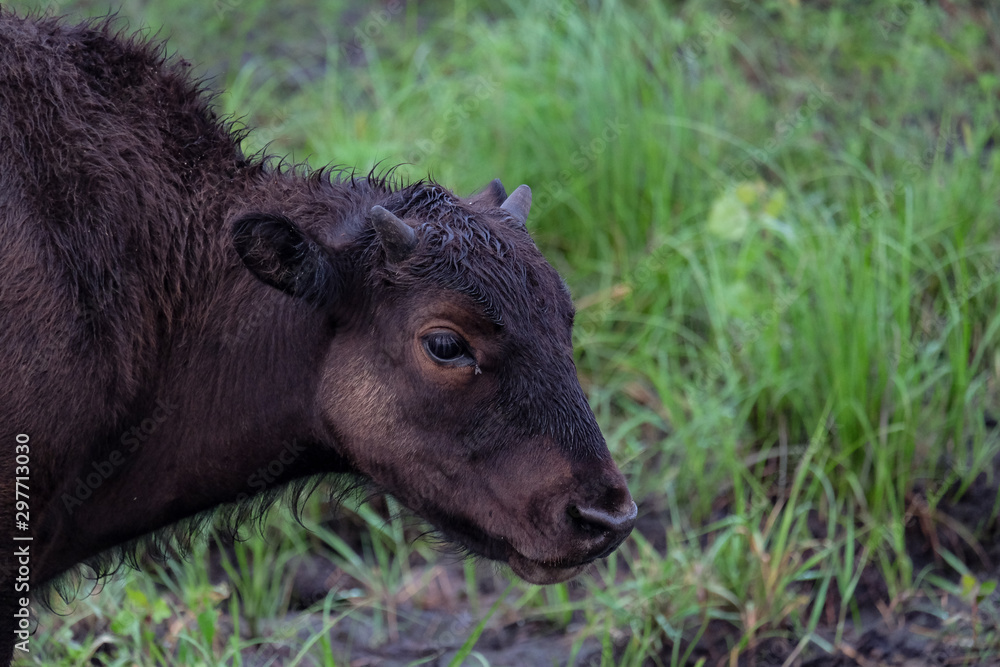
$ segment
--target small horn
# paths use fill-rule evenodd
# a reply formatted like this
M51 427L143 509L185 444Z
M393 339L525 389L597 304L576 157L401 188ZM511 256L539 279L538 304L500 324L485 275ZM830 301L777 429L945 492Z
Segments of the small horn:
M525 225L531 206L531 189L526 185L522 184L516 188L514 192L502 203L501 208L505 210L518 222L522 225Z
M377 232L388 257L391 262L396 263L404 261L417 245L416 235L413 229L402 220L380 205L374 205L369 213L374 227Z

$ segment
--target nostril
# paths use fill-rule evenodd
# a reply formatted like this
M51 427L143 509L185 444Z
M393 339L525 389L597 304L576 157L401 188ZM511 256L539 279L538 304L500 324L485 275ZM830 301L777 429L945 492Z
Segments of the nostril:
M570 505L567 510L568 514L575 522L603 532L623 532L627 534L631 529L637 516L637 508L634 502L629 501L627 509L618 513L611 513L600 509Z

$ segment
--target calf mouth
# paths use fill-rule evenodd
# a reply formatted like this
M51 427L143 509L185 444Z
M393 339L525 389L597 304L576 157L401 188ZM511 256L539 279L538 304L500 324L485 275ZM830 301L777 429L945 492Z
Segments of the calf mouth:
M579 574L592 562L597 559L591 559L575 565L562 565L558 561L554 564L533 560L523 556L517 551L512 549L506 562L517 576L529 583L543 585L559 583L571 579Z
M597 555L577 560L566 558L555 558L551 560L539 560L525 556L506 538L493 535L471 524L466 524L460 529L440 530L446 539L461 546L472 554L495 561L506 563L518 577L529 583L542 585L558 583L571 579L581 573L586 567L599 558L609 555L618 545L617 543L602 551Z

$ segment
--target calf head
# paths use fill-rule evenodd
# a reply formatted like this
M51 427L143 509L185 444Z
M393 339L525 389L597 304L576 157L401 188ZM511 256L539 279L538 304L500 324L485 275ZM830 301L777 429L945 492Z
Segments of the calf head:
M322 219L305 221L254 213L236 220L235 244L247 267L264 282L329 313L334 321L314 403L331 445L358 470L471 553L508 563L515 573L531 583L554 583L572 577L591 561L609 555L630 533L637 512L622 474L615 465L577 379L572 353L573 304L564 282L538 251L524 226L531 203L530 189L523 185L508 197L498 180L477 196L462 200L437 184L418 184L367 202L356 214L348 240L324 230Z

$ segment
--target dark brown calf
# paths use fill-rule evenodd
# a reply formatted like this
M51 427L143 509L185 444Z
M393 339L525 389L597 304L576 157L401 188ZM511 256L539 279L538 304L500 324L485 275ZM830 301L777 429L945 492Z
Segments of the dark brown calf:
M474 553L508 563L517 575L536 584L563 581L616 548L630 531L637 511L577 381L571 349L572 302L563 282L538 251L524 228L532 196L525 185L507 196L498 180L469 200L427 181L399 188L386 181L277 167L240 151L241 132L221 123L185 73L184 62L165 61L158 47L116 34L104 23L72 27L50 20L20 19L0 9L0 456L0 597L5 661L31 593L81 562L108 565L150 534L222 506L237 516L268 491L322 474L346 473L394 496L448 538Z

